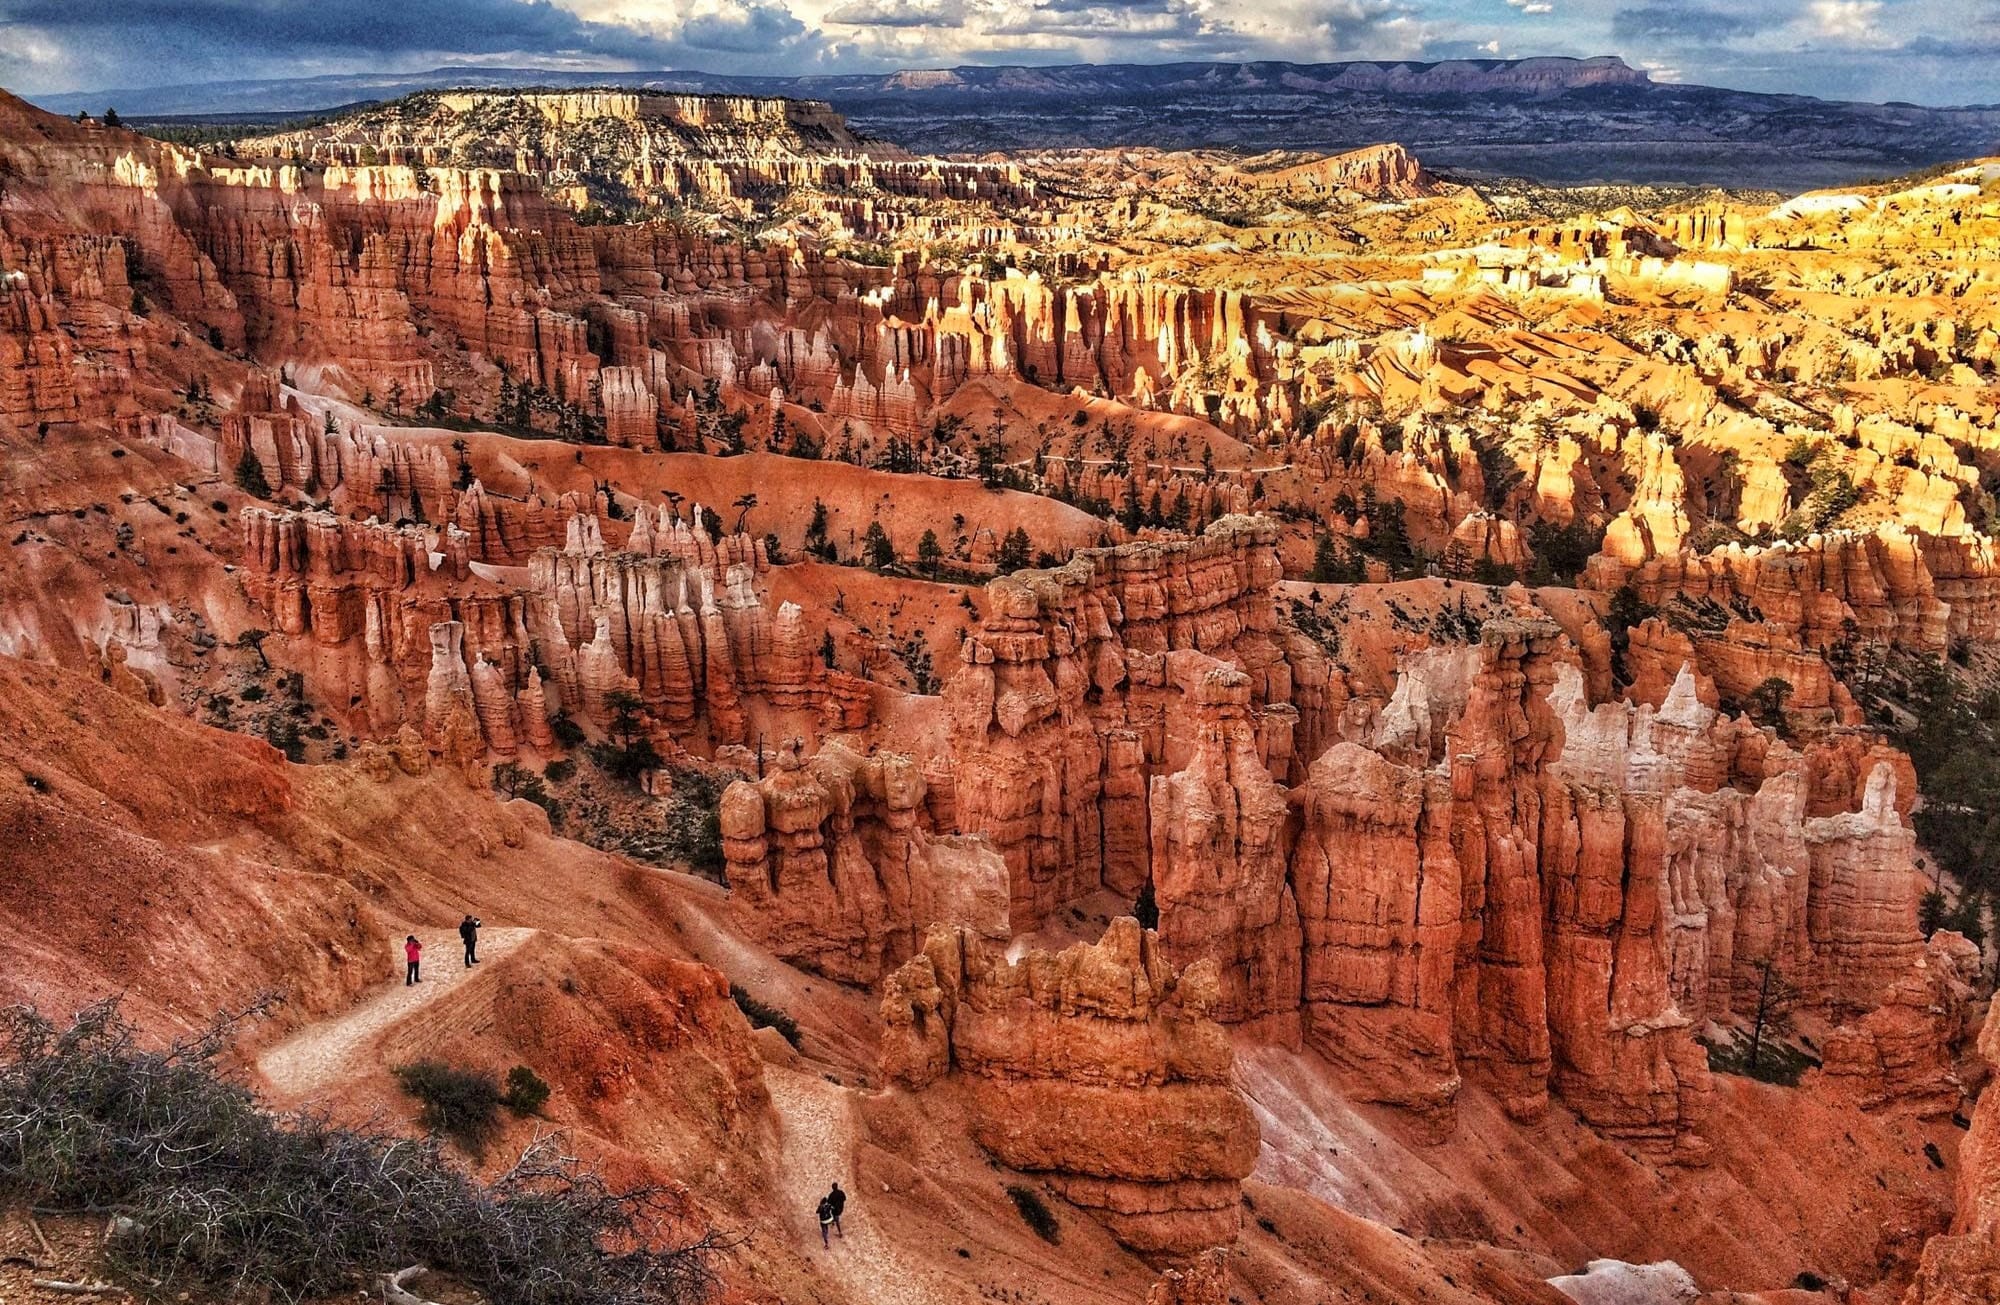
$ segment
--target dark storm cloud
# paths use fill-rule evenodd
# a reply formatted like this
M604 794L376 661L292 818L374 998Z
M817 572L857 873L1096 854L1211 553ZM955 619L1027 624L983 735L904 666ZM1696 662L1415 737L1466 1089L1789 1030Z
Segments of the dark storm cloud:
M688 15L688 6L662 6L660 23L596 22L545 0L0 0L0 84L18 86L138 86L344 71L394 71L451 62L517 62L547 66L683 68L728 72L767 68L775 57L808 65L820 55L821 42L780 0L735 0Z
M305 55L327 52L396 53L412 50L452 50L472 54L544 49L623 57L656 57L672 46L630 26L587 22L545 0L217 0L0 0L0 20L60 38L71 35L149 44L166 51L185 41L185 53L198 54L214 49L249 48L264 53L278 50Z
M1971 18L1965 29L1965 34L1949 37L1921 35L1912 40L1906 48L1909 53L1920 57L1955 62L2000 60L2000 3L1995 3Z
M1765 30L1774 24L1763 16L1741 11L1729 11L1696 4L1652 3L1617 10L1612 19L1611 32L1616 40L1676 43L1721 44Z
M680 41L692 50L732 53L773 53L804 36L807 29L789 10L765 5L759 5L726 14L707 14L690 17L681 29Z

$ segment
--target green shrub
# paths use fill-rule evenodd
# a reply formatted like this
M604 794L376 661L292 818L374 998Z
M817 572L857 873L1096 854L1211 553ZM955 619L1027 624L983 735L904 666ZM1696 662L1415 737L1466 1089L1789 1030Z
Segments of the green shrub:
M1604 531L1579 517L1564 525L1537 523L1530 528L1530 545L1536 559L1529 575L1531 582L1540 585L1559 585L1572 587L1592 556L1601 548Z
M566 813L563 803L548 792L542 777L516 763L509 762L494 766L491 777L494 790L507 798L517 798L529 801L542 808L549 818L552 829L561 829Z
M801 1035L795 1020L783 1011L757 999L739 985L731 984L731 994L739 1008L754 1028L775 1028L795 1050L801 1047Z
M507 1072L502 1103L519 1115L538 1115L551 1094L551 1087L528 1065L516 1065Z
M643 702L635 695L625 690L608 695L606 704L612 708L613 717L607 728L610 742L593 746L589 751L593 761L609 775L629 784L637 784L643 772L659 768L663 761L645 727Z
M1025 1223L1043 1240L1053 1245L1060 1242L1061 1231L1058 1221L1038 1192L1024 1185L1016 1184L1007 1187L1006 1192Z
M725 864L719 816L720 800L724 782L718 777L695 767L682 767L671 772L672 792L663 813L664 849L671 858L685 863L696 873L720 882Z
M421 1103L419 1122L428 1129L448 1137L476 1156L482 1154L499 1131L498 1107L504 1102L501 1088L491 1072L462 1069L437 1060L426 1059L395 1067L392 1071L405 1091Z
M1739 1031L1729 1031L1724 1041L1705 1043L1710 1072L1753 1078L1758 1081L1788 1087L1797 1087L1805 1071L1819 1066L1819 1060L1802 1048L1774 1037L1763 1038L1754 1061L1750 1057L1751 1038Z

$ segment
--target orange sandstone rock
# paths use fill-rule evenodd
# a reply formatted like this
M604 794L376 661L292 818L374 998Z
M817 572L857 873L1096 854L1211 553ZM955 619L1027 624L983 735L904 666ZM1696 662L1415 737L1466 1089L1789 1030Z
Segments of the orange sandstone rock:
M1121 1242L1140 1251L1182 1255L1233 1241L1239 1223L1239 1187L1256 1157L1258 1130L1247 1104L1229 1083L1231 1052L1226 1033L1208 1015L1219 995L1215 966L1204 961L1179 972L1167 962L1154 936L1126 917L1113 922L1100 942L1005 962L965 931L938 930L885 987L883 1067L897 1083L918 1090L947 1075L964 1090L976 1141L1005 1165L1041 1175L1067 1198L1096 1215Z

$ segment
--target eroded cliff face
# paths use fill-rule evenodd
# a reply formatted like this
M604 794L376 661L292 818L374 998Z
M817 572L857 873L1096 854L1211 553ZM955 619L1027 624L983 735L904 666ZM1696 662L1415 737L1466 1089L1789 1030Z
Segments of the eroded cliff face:
M1271 640L1222 604L1186 624L1141 622L1145 592L1102 585L1151 553L1124 551L994 585L990 617L949 690L957 734L959 821L990 836L1009 862L1018 928L1099 887L1130 896L1150 884L1163 950L1179 964L1214 961L1221 986L1215 1016L1293 1044L1301 1037L1346 1070L1355 1093L1415 1108L1446 1135L1462 1073L1478 1072L1520 1118L1538 1117L1552 1093L1607 1132L1690 1161L1704 1153L1697 1131L1710 1081L1697 1034L1707 1021L1747 1015L1766 966L1835 1022L1871 1009L1919 956L1913 837L1897 806L1898 769L1881 759L1827 811L1815 805L1816 776L1852 770L1838 745L1797 750L1700 702L1693 668L1684 666L1660 707L1589 701L1582 658L1555 622L1532 612L1485 620L1476 644L1404 661L1390 700L1318 755L1288 791L1297 710L1274 696L1330 673L1318 659L1258 665ZM1165 629L1169 723L1150 729L1142 647ZM1168 553L1169 613L1192 603L1199 551ZM1202 541L1207 548L1264 549L1254 527L1222 523ZM1252 562L1217 573L1217 595L1237 595L1268 570Z
M443 389L459 410L546 428L581 410L619 442L649 446L695 417L694 400L710 377L749 396L773 394L907 437L928 407L976 377L997 375L1094 389L1239 425L1294 411L1293 387L1261 311L1240 294L1123 274L1074 285L910 265L864 268L791 247L748 248L662 227L576 227L518 171L418 162L239 163L100 128L38 127L54 139L27 143L9 133L9 167L37 187L83 200L49 222L69 229L43 236L29 223L10 252L10 348L36 379L9 399L9 413L28 423L108 414L113 394L148 369L130 305L155 299L224 348L243 346L325 389L411 413ZM1229 394L1202 378L1242 340L1256 342L1249 362L1225 361ZM509 414L501 379L534 395L531 413ZM88 320L95 333L81 355L59 328ZM429 338L435 330L476 359L440 359ZM795 310L808 301L826 306L807 327ZM881 165L928 169L934 182L950 164ZM10 123L31 119L26 106L9 110Z
M1917 1275L1904 1298L1904 1305L1966 1305L1992 1299L2000 1289L2000 1097L1989 1091L1983 1094L1972 1114L1971 1126L1959 1148L1959 1175L1955 1213L1949 1231L1926 1241ZM2000 1064L2000 1002L1991 1006L1978 1037L1978 1054L1989 1068Z
M969 936L1003 944L1009 936L1005 864L981 838L937 834L922 771L910 756L882 753L863 756L836 738L805 758L796 738L779 750L774 769L760 779L738 781L723 793L720 819L729 879L747 929L779 955L813 971L851 982L872 983L912 956L933 925L957 926Z
M882 1069L893 1082L917 1091L947 1079L964 1095L975 1140L1003 1164L1043 1176L1057 1191L1102 1221L1121 1243L1141 1251L1183 1255L1233 1240L1240 1217L1239 1190L1257 1155L1257 1125L1230 1080L1231 1049L1226 1032L1210 1015L1220 995L1212 962L1178 969L1168 961L1154 934L1121 917L1095 945L1079 944L1054 955L1036 950L1010 962L964 931L934 931L918 954L884 984Z
M526 569L479 566L474 535L448 525L434 538L422 527L355 521L328 513L243 509L244 588L282 634L309 638L320 676L348 691L349 712L379 733L409 722L437 732L460 701L474 703L466 747L510 757L524 741L548 755L551 718L565 713L604 727L616 716L618 696L629 694L665 738L700 735L714 745L747 742L746 700L835 727L866 722L867 701L829 676L794 604L769 612L756 578L763 564L759 543L741 535L713 540L669 516L655 535L649 513L641 507L625 549L606 548L597 516L581 510L566 518L564 546L535 550Z
M1149 818L1148 786L1164 767L1179 771L1200 748L1223 745L1216 730L1196 724L1195 703L1211 673L1223 676L1209 696L1237 698L1245 722L1254 701L1262 728L1253 750L1261 763L1266 746L1289 757L1290 685L1268 593L1279 573L1270 523L1227 518L1196 541L1082 552L1061 570L1012 575L989 586L981 629L963 645L963 665L945 688L953 735L959 824L991 838L1010 866L1015 927L1031 929L1060 905L1101 885L1132 896L1147 882L1155 839L1172 839Z
M861 139L826 103L804 100L657 93L652 91L518 92L451 91L414 96L321 125L247 142L244 148L317 162L430 166L497 165L536 179L552 197L579 209L592 205L656 205L707 201L747 214L768 209L774 192L853 190L932 200L990 198L1019 203L1032 197L1034 185L1010 165L914 159L892 144Z

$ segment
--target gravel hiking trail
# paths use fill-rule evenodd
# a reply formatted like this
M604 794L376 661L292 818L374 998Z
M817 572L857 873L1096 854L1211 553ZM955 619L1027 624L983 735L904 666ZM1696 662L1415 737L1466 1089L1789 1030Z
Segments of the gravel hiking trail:
M868 1191L862 1190L856 1178L854 1157L858 1139L852 1091L817 1076L769 1065L764 1078L781 1124L780 1192L788 1207L785 1223L795 1229L801 1246L825 1279L843 1290L842 1299L860 1305L929 1305L967 1297L964 1285L948 1285L912 1265L880 1235ZM850 1195L842 1221L846 1237L834 1236L829 1251L818 1246L817 1204L836 1178Z
M263 1051L256 1064L269 1086L269 1096L281 1103L293 1103L309 1097L322 1086L339 1080L373 1039L396 1022L452 990L478 971L464 966L456 935L427 944L422 981L407 987L402 980L402 938L395 939L396 978L366 996L342 1014L303 1027ZM529 929L488 927L480 931L479 950L482 964L503 958L535 931Z

